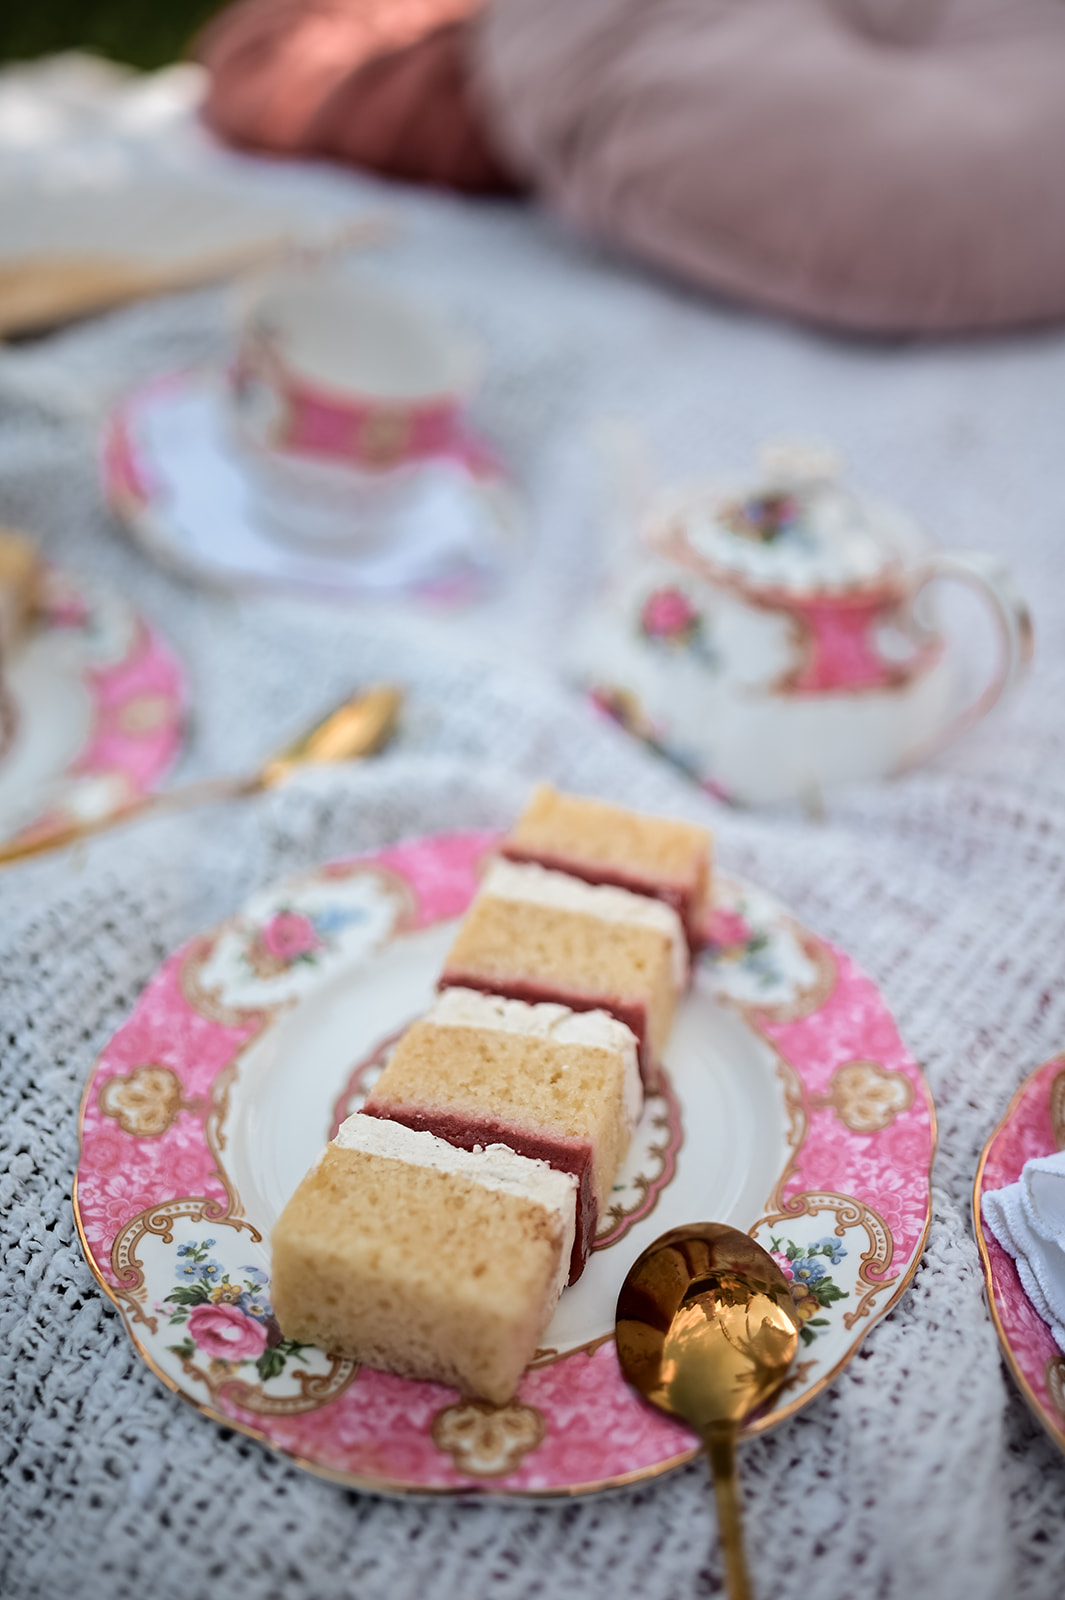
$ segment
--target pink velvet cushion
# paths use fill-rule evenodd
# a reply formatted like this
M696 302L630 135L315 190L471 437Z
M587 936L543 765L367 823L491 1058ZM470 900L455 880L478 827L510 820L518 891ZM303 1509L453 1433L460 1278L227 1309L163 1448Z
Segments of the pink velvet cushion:
M840 326L880 332L932 332L1024 323L1065 314L1065 0L507 0L494 0L477 33L477 84L500 145L566 216L601 239L617 242L709 288Z

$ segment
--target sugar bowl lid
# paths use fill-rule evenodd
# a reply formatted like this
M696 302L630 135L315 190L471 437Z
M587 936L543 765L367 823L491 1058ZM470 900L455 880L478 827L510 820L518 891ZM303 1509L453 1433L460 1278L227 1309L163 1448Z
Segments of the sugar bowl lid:
M773 443L761 450L757 483L746 489L726 489L706 483L679 485L663 492L651 509L643 531L648 544L708 578L755 595L817 595L846 597L901 585L906 569L927 550L927 540L914 523L890 506L860 497L839 481L840 458L825 448L795 443Z

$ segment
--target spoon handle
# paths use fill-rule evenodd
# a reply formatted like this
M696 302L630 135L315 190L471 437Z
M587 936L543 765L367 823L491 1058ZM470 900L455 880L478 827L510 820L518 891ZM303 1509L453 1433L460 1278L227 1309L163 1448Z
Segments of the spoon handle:
M257 774L251 778L226 778L202 780L174 789L139 797L119 809L100 818L75 822L28 841L11 840L0 844L0 867L65 847L147 816L179 811L188 808L252 794L263 786Z
M0 842L0 868L29 857L56 850L141 818L225 800L248 797L285 782L299 767L357 760L376 752L391 738L402 702L402 691L387 683L356 694L338 706L298 740L273 756L256 772L247 776L207 779L140 797L100 818L74 822L30 840Z
M738 1479L736 1468L736 1429L731 1423L708 1426L703 1438L711 1466L718 1513L719 1535L725 1558L726 1580L729 1600L752 1600L743 1541Z

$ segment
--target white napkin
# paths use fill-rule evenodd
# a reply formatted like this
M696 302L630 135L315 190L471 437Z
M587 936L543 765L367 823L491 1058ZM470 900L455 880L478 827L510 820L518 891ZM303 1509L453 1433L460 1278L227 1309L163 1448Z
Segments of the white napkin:
M1055 1154L1026 1161L1018 1181L999 1190L986 1192L982 1199L983 1219L1003 1248L1015 1259L1022 1285L1035 1310L1049 1326L1059 1347L1065 1352L1065 1149Z

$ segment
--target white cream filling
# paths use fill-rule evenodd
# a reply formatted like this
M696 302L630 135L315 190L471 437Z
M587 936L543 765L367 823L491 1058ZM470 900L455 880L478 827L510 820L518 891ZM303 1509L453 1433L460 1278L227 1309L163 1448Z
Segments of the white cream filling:
M466 1151L428 1132L412 1130L403 1124L355 1112L341 1126L333 1142L340 1149L350 1149L467 1179L489 1189L527 1200L557 1216L561 1226L562 1240L555 1299L567 1282L576 1226L577 1175L556 1170L545 1161L520 1156L501 1143Z
M679 991L687 983L689 963L687 942L679 916L674 909L661 901L614 886L586 884L583 880L533 864L496 860L486 876L480 893L491 897L533 904L590 915L608 922L656 929L666 935L671 945L674 984Z
M643 1095L636 1038L630 1028L601 1010L574 1012L562 1005L548 1002L530 1003L457 987L442 991L425 1017L427 1022L440 1027L470 1027L541 1039L560 1046L575 1045L604 1049L621 1056L623 1065L623 1113L631 1134L642 1113Z

